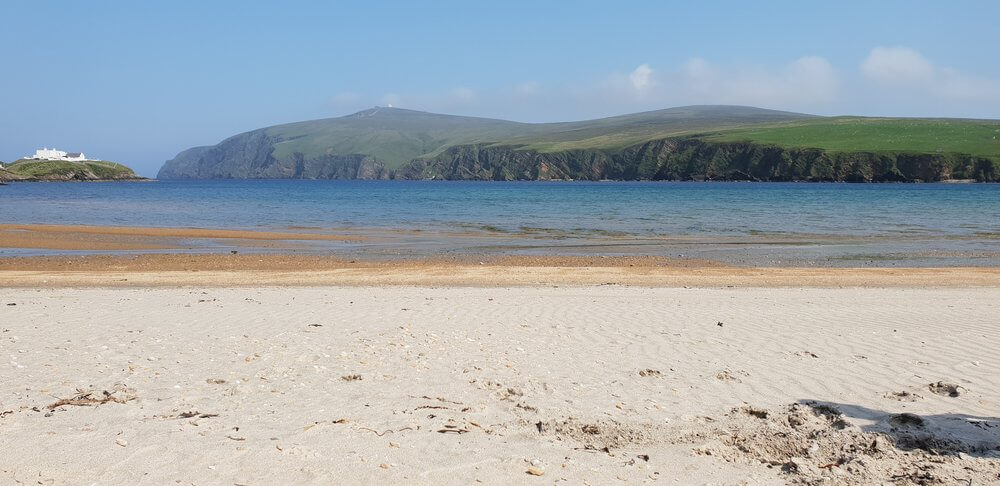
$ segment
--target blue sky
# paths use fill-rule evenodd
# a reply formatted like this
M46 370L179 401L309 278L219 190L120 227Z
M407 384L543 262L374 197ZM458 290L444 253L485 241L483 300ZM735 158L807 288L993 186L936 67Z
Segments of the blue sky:
M151 176L165 160L191 146L212 144L239 132L279 123L336 116L383 104L430 111L533 121L582 119L689 104L712 103L741 104L822 114L979 117L1000 118L1000 51L995 33L1000 1L762 2L519 2L184 2L45 2L8 0L0 4L0 160L11 161L47 145L126 163Z

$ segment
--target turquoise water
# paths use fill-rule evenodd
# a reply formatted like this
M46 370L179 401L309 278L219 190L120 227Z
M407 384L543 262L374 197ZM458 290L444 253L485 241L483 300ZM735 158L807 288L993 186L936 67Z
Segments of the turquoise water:
M434 230L467 230L521 233L699 236L705 237L780 233L835 236L912 235L974 237L1000 234L1000 184L860 184L625 182L603 183L575 182L486 182L227 180L223 181L165 181L142 183L19 183L0 187L0 223L27 223L269 229L303 226L332 230L344 228L381 228Z

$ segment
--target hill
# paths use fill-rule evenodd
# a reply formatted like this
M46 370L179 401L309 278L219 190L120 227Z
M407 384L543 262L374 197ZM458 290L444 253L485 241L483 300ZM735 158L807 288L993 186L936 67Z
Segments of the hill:
M22 159L6 165L0 171L0 181L99 181L140 180L145 179L136 175L133 170L121 164L107 161L71 161Z
M343 117L273 126L240 134L208 147L198 147L182 152L161 167L159 178L221 178L462 179L512 180L558 179L803 180L894 181L958 179L997 180L1000 176L1000 151L995 137L999 121L932 119L832 118L738 106L690 106L577 122L531 124L483 118L444 115L394 108L375 108Z

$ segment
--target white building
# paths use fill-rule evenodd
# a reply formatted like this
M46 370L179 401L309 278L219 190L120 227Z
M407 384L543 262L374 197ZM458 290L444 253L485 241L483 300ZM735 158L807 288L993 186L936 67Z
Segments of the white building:
M72 152L68 153L60 150L44 148L42 149L38 149L33 156L26 157L27 159L44 160L82 161L89 160L82 152Z

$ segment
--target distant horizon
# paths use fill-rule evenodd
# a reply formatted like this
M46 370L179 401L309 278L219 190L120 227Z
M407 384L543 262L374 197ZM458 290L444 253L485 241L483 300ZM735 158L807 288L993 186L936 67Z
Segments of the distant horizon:
M17 3L0 8L7 23L0 31L0 49L7 72L0 79L0 160L10 162L43 146L55 146L125 163L144 175L153 175L161 164L186 148L214 144L232 135L268 126L344 116L374 106L534 123L587 120L692 105L737 105L824 116L989 119L1000 118L1000 63L995 63L993 20L1000 17L1000 4L981 0L949 5L928 1L851 2L820 6L782 0L758 6L737 2L676 6L643 1L614 6L582 1L569 10L558 4L510 3L501 8L444 1L428 6L389 2L372 5L301 2L294 10L278 5L248 5L231 2L175 2L168 5L115 3L96 5ZM39 36L37 19L60 25L63 36Z

